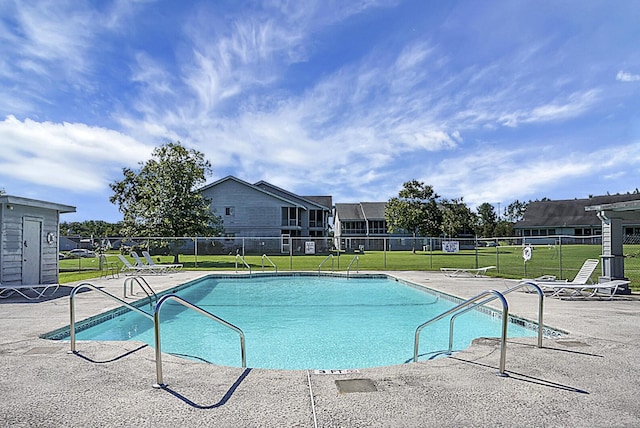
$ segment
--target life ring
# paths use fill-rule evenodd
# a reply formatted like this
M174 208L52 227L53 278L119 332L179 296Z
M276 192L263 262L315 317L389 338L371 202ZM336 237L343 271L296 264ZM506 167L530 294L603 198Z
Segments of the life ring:
M49 232L46 237L47 243L51 245L55 243L55 234L51 232Z
M523 248L522 253L523 258L525 261L525 262L530 260L532 256L532 247L528 246L527 246Z

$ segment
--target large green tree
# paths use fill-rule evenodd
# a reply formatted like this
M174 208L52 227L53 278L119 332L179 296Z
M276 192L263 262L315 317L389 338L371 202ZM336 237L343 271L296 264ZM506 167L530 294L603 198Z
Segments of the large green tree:
M222 232L222 219L210 211L210 201L197 191L206 181L206 177L211 174L211 165L201 152L184 147L180 142L169 142L154 149L151 159L145 163L141 162L139 171L123 167L123 180L114 182L110 186L113 191L110 201L117 205L124 216L122 232L127 236L162 236L166 237L215 236Z
M495 236L495 231L498 221L494 206L486 201L477 207L477 212L479 224L479 234L483 237L491 237Z
M413 249L414 253L416 250L416 239L417 235L426 236L433 236L439 234L440 226L442 219L441 213L438 207L437 200L440 197L435 192L432 186L423 183L416 180L412 180L404 183L397 197L390 198L385 207L385 216L389 232L404 231L412 234L414 238Z
M456 237L462 234L473 234L477 233L478 225L478 220L476 215L466 204L463 200L463 198L457 198L450 200L445 200L439 205L442 212L442 222L441 229L444 234L452 237Z

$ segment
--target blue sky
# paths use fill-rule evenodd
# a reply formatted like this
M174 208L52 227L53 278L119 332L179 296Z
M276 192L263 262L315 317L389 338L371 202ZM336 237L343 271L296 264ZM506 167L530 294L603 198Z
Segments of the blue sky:
M472 208L486 201L504 207L515 200L568 199L634 191L640 183L640 1L469 1L401 0L235 1L71 0L33 1L0 1L0 187L10 194L77 206L77 214L64 214L62 221L98 220L117 221L122 217L110 200L109 183L122 178L122 167L134 167L148 159L153 148L171 139L203 152L213 165L211 182L230 174L250 182L264 180L301 195L332 195L335 202L384 201L397 194L405 181L417 179L431 185L442 198L463 198Z

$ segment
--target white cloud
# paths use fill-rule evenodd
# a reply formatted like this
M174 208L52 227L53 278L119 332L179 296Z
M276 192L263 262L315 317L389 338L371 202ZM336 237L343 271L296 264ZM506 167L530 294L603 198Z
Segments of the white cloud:
M38 122L28 119L21 121L9 115L5 120L0 121L0 139L3 149L0 153L0 176L13 180L17 179L34 184L63 189L73 192L85 192L104 189L123 166L135 166L137 162L148 159L152 149L128 136L112 130L75 123L62 123Z
M539 195L556 188L560 188L567 182L595 177L602 177L606 179L621 178L620 175L609 177L612 171L627 171L626 175L632 175L640 166L640 143L633 142L616 146L614 150L610 147L595 151L575 151L561 156L556 145L537 145L530 147L510 149L504 148L499 149L491 148L440 161L435 170L421 180L433 185L437 192L449 198L463 196L465 201L473 206L486 202L511 201L516 199L525 200ZM573 197L579 196L574 193Z
M629 82L640 81L640 75L636 74L632 74L621 70L617 73L616 78L616 80L623 82Z

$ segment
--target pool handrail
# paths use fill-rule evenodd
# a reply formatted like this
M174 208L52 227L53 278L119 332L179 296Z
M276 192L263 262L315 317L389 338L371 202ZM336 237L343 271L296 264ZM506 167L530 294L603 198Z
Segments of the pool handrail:
M167 385L163 383L162 362L162 358L160 332L160 311L165 302L169 300L173 300L188 308L208 317L213 320L233 330L239 334L241 350L242 368L246 368L246 360L245 337L243 331L238 327L230 323L174 294L167 294L158 301L155 308L153 317L154 323L155 352L156 368L156 383L152 386L155 388L165 388Z
M75 323L75 295L82 289L87 288L95 290L112 299L115 300L129 309L138 313L146 317L152 321L154 320L152 315L136 307L114 295L90 283L84 282L73 288L69 296L70 300L70 344L71 348L70 353L76 354Z
M542 348L543 331L543 305L544 293L539 286L531 282L521 282L506 290L501 292L503 296L523 287L530 286L538 293L538 323L537 346L538 348ZM452 315L450 320L449 341L448 354L452 354L454 323L456 318L461 315L467 312L492 301L496 299L495 295L466 308L463 310Z
M243 256L239 254L236 254L235 259L235 268L236 274L238 271L238 259L240 259L243 265L247 267L249 270L249 275L253 274L252 273L252 269L251 266L247 263Z
M500 299L503 308L502 313L502 330L500 344L501 349L500 356L499 370L498 375L504 377L508 376L505 372L506 348L506 342L508 318L508 304L502 293L496 290L487 290L461 303L433 318L419 325L416 329L414 341L414 354L413 361L417 363L419 350L419 338L421 330L428 325L433 323L451 314L453 314L466 307L491 294L494 294L496 298Z
M277 273L278 269L276 265L274 263L268 256L267 254L263 254L262 257L262 271L264 272L265 265L264 262L265 258L274 268L276 273Z
M331 272L334 272L334 255L332 254L330 254L319 264L318 269L318 275L320 274L321 268L330 258L331 261Z
M129 283L130 291L130 297L133 297L134 291L133 293L134 284L134 280L143 291L144 291L148 298L150 307L153 311L153 304L157 302L158 298L157 295L153 289L148 283L144 277L140 276L132 276L126 278L123 285L123 297L127 299L127 286ZM153 294L153 302L151 296Z
M349 264L346 270L347 279L349 277L350 269L354 262L356 263L356 272L359 272L358 262L359 260L358 254L357 256L356 254Z

